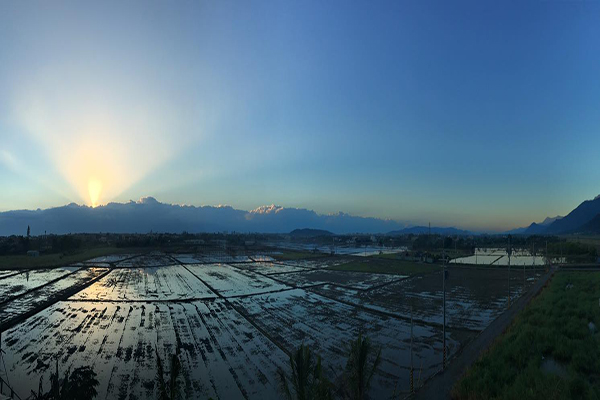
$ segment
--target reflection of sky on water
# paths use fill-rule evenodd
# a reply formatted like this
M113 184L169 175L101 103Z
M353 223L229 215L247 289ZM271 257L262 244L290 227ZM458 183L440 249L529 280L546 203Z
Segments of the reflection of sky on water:
M541 255L533 256L529 250L513 250L510 261L506 250L502 248L478 248L474 255L451 260L450 263L461 264L488 265L493 265L506 266L510 264L512 266L523 266L532 265L541 266L546 265L546 258Z
M93 364L101 382L99 392L108 396L124 389L143 395L145 385L155 379L154 356L156 347L165 359L178 341L182 343L183 361L191 372L187 379L204 384L210 396L220 393L227 398L237 386L235 379L244 387L265 399L264 392L276 393L277 382L270 383L255 379L261 373L274 375L277 366L286 365L287 357L255 327L274 335L282 347L293 348L305 341L323 351L329 363L343 367L344 358L340 352L340 342L350 340L358 330L366 329L376 346L383 346L382 375L376 375L375 392L386 394L398 377L398 369L406 368L409 350L410 324L405 318L391 318L365 309L407 317L414 313L415 357L426 378L439 368L441 345L439 328L429 324L442 322L441 268L436 268L430 273L413 277L325 270L333 260L294 260L284 264L267 262L231 264L226 263L177 265L158 266L166 260L163 255L136 258L137 265L114 269L101 279L75 295L50 307L7 332L6 341L13 375L19 375L14 384L27 389L37 385L40 374L49 375L53 354L60 353L62 368ZM504 310L507 302L506 269L451 266L446 286L447 302L448 343L452 354L470 333L455 328L483 329ZM80 270L36 292L37 299L78 283L106 269ZM533 268L510 276L511 298L515 299L532 280ZM484 250L478 257L503 258L505 253ZM39 271L40 276L48 277L48 273L67 273L74 268ZM237 310L229 307L230 301L251 317L252 324ZM24 307L18 303L28 295L9 302L23 312ZM219 299L209 286L229 300ZM286 272L273 279L266 274ZM310 290L293 286L310 286L321 285ZM227 351L235 345L236 350L231 356ZM207 365L203 361L202 355L209 355ZM227 352L227 360L218 357ZM238 378L232 378L231 367ZM210 386L211 375L216 385Z

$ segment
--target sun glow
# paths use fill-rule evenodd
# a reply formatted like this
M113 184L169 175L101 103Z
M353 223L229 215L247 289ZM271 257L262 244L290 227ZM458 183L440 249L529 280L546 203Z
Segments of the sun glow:
M102 190L102 184L99 180L95 179L90 179L88 183L88 189L90 198L91 206L94 207L98 206L99 204L100 195Z
M62 65L48 74L32 73L31 83L15 89L14 102L14 112L15 124L19 126L29 135L31 140L47 150L53 169L63 177L63 181L55 180L56 190L63 190L67 199L88 204L94 207L112 201L126 200L132 194L126 192L201 137L200 130L204 123L200 116L190 121L186 115L197 115L198 103L194 103L193 110L188 107L189 101L182 103L181 97L174 94L164 97L162 90L151 90L146 86L118 76L109 84L96 79L89 81L85 79L89 74L80 75L77 70L64 69ZM81 77L65 90L55 90L56 82L73 82L73 76ZM152 187L146 186L136 197L152 192ZM113 92L105 87L121 88ZM0 151L0 162L3 155Z

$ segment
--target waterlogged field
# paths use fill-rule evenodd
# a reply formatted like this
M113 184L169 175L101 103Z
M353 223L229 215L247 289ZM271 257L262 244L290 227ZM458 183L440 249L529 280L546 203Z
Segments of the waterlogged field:
M427 265L421 273L409 276L328 269L348 262L344 258L329 257L321 259L276 261L269 256L229 256L230 262L216 262L220 257L191 254L156 254L99 257L95 261L101 268L85 263L75 268L29 271L29 281L24 274L6 270L0 277L0 288L3 294L0 310L6 364L11 384L23 398L38 388L41 377L47 385L58 358L61 371L88 364L99 375L98 398L138 399L157 397L157 355L168 368L171 354L179 353L183 368L177 384L185 398L202 399L280 399L276 369L289 370L288 354L304 343L321 355L328 375L336 382L347 360L348 343L361 332L370 338L374 346L382 349L382 363L374 378L372 397L379 398L408 394L409 388L411 315L412 322L415 382L418 386L440 369L442 360L442 271ZM513 300L530 286L541 271L511 269L510 281L507 269L450 266L446 282L447 316L446 345L449 358L507 308L509 294Z
M26 271L13 275L6 274L4 278L0 277L0 298L3 302L20 295L32 289L36 288L74 272L80 268L78 267L67 267L63 268L43 269L38 270Z
M184 264L213 263L247 263L255 261L262 261L262 258L273 260L272 258L265 256L259 256L251 257L243 255L231 255L224 252L223 254L212 255L194 254L179 254L173 255L173 259L179 263Z
M506 249L496 248L477 248L474 255L451 260L450 263L457 264L493 265L500 266L544 266L547 262L546 258L540 255L534 255L530 252L526 250L514 250L510 258Z
M57 354L62 368L90 365L97 372L100 383L98 388L99 398L156 398L156 353L165 361L179 348L184 372L180 384L185 398L276 398L276 368L284 363L287 356L222 299L213 301L168 304L162 303L153 304L135 303L120 304L112 303L61 302L31 318L6 334L5 344L11 350L6 359L7 365L13 365L10 370L11 382L18 388L37 387L39 376L45 375L46 381Z
M410 352L410 322L403 320L371 313L325 298L314 293L299 289L288 291L235 299L234 304L238 305L266 332L277 342L288 348L296 348L304 343L317 351L334 371L343 371L349 347L346 343L356 338L359 332L364 332L371 338L374 345L382 350L382 362L374 383L374 392L386 398L396 392L407 389ZM442 344L436 328L422 324L414 324L412 333L420 339L414 349L415 365L422 376L428 376L434 373L439 367ZM447 344L452 354L458 349L460 343L449 334Z
M97 278L108 272L108 268L89 267L91 268L83 268L65 276L61 279L25 292L18 296L5 300L0 303L0 324L24 314L35 310L56 297L73 288L76 289Z
M330 284L315 288L314 292L342 302L358 305L364 308L400 316L409 316L412 308L413 318L427 324L441 325L443 321L443 285L441 267L440 269L410 278L402 277L377 286L370 290L356 289ZM508 307L509 289L509 274L507 269L491 269L449 266L446 282L446 321L448 326L465 330L478 331L483 330ZM528 269L524 271L515 268L510 270L510 295L513 300L520 296L524 287L526 291L540 275L542 270L534 271ZM391 277L399 277L392 275L385 275Z
M114 269L107 275L95 284L76 294L71 298L77 300L122 300L134 301L169 300L199 298L213 298L217 296L212 292L185 268L178 265L172 265L163 267L127 268Z

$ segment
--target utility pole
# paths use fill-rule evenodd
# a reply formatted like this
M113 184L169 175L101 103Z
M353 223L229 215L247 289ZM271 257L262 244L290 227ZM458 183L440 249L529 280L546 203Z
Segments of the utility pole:
M559 242L560 250L560 264L563 264L564 262L563 257L562 246L562 242Z
M526 279L525 263L525 261L523 264L523 294L525 290Z
M429 222L428 239L428 251L431 252L432 250L431 233L431 223ZM427 256L426 258L426 264L427 262ZM432 259L433 261L433 256Z
M410 392L414 394L414 378L413 357L413 305L411 300L411 324L410 335L411 333L410 342Z
M459 258L458 257L457 250L457 246L458 236L456 236L454 240L455 254L454 253L455 257Z
M510 307L510 275L511 259L512 249L511 240L512 238L510 234L508 237L508 252L507 250L508 256L508 307Z
M446 337L445 333L446 327L446 293L445 289L446 271L446 265L442 263L442 268L443 290L443 357L442 370L445 370L446 358Z

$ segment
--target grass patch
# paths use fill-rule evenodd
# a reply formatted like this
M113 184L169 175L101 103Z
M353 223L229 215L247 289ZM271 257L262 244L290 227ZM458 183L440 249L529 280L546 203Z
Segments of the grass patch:
M334 266L329 268L333 270L346 271L376 273L407 275L413 275L426 272L430 272L440 268L438 265L430 264L424 264L415 262L400 260L396 260L377 257L356 257L356 259L344 264Z
M383 254L379 254L371 256L369 257L376 258L396 260L399 258L399 253L385 253Z
M276 254L272 257L279 261L290 260L313 259L327 257L328 255L323 253L307 252L299 251L287 250L282 252L282 254Z
M452 394L453 399L596 399L600 398L600 333L591 334L588 328L589 321L600 327L600 308L598 303L600 294L600 273L588 272L565 272L557 272L549 286L522 311L508 329L478 361L474 363L463 378L455 384ZM542 357L553 360L564 368L563 377L542 370Z
M101 256L119 254L134 252L135 249L129 248L107 247L94 247L92 248L86 248L70 251L66 253L62 253L42 254L38 257L32 257L25 255L18 255L0 256L0 269L11 269L32 268L45 267L62 266L83 261Z
M448 257L451 259L459 258L463 257L467 257L473 254L472 252L464 251L459 251L455 252L454 250L440 251L436 250L436 251L427 252L428 257L434 257L440 259L444 257ZM397 260L401 259L401 253L387 253L385 254L377 254L369 257L377 258Z

